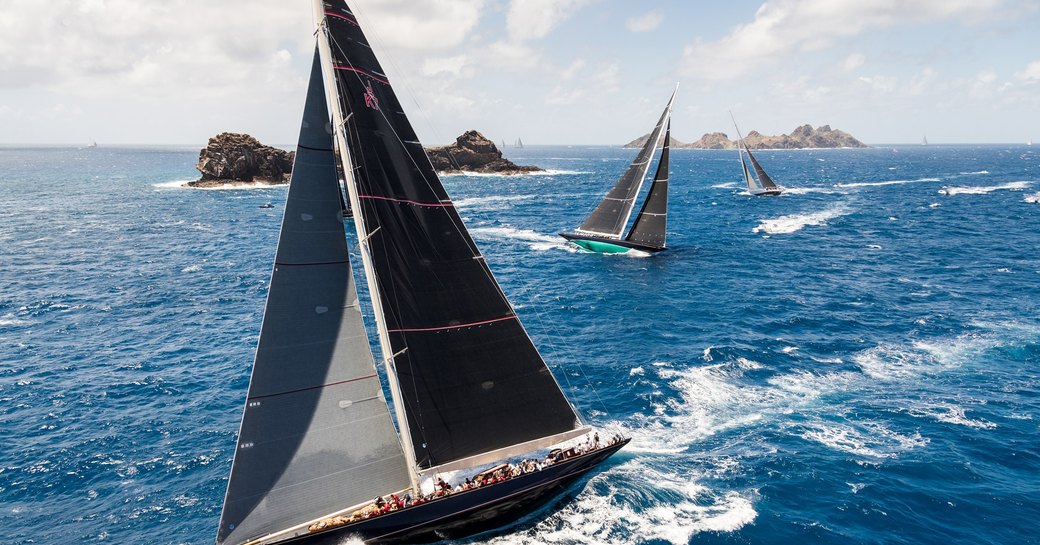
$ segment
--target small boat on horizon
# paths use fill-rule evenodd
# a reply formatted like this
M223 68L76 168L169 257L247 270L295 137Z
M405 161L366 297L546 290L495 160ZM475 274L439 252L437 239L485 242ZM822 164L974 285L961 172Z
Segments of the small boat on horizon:
M678 84L657 124L633 161L614 186L580 226L572 232L560 232L560 236L586 250L598 253L623 253L632 250L654 253L666 250L666 238L670 136L670 118L673 102L678 88ZM622 237L658 145L663 141L662 150L654 180L640 210L626 236Z
M784 187L776 184L763 168L751 152L745 141L733 116L732 112L730 112L731 118L738 136L738 142L737 147L743 174L747 189L750 194L756 196L778 196L784 191ZM755 172L753 176L744 159L745 152Z

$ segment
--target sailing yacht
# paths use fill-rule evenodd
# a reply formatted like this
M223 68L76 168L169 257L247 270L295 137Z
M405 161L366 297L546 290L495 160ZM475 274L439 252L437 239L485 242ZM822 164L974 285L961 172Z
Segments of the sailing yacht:
M572 232L560 232L560 236L588 251L600 253L621 253L633 250L655 253L666 249L667 200L668 190L670 136L670 116L677 86L658 122L634 160L615 185L578 229ZM662 140L662 131L664 135L661 155L653 182L645 200L632 226L622 238L658 145Z
M417 543L465 536L509 523L547 503L629 442L619 435L601 444L561 390L470 236L415 133L354 14L342 0L314 0L317 44L266 305L216 540L217 544L338 543L353 535L369 543ZM380 348L378 363L373 357L358 298L344 227L346 207L351 209ZM464 490L429 490L429 485L451 474L475 473L490 465L495 472ZM392 402L385 399L377 367L383 367ZM539 464L502 465L528 456L539 456ZM345 188L338 183L337 162L341 162ZM587 437L585 447L568 446Z
M783 187L776 184L766 172L751 152L738 127L735 120L730 112L738 138L737 148L747 189L750 194L756 196L778 196L784 191ZM753 175L744 159L745 152L754 170L754 175Z

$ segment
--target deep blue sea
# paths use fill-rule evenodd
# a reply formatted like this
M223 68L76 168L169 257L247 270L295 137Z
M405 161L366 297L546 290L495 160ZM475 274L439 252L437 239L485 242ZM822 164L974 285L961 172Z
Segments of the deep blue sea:
M1040 544L1040 147L1012 146L881 146L866 150L762 151L758 158L777 181L793 189L778 198L754 198L739 188L740 166L734 151L673 150L668 251L655 256L579 254L554 234L578 225L625 168L636 151L601 147L532 147L506 150L511 159L552 169L548 175L517 177L457 176L443 178L472 233L562 385L591 422L631 434L635 439L567 503L560 503L502 535L481 538L496 544ZM209 544L214 538L263 308L286 189L198 190L175 187L196 175L197 148L0 148L0 543Z

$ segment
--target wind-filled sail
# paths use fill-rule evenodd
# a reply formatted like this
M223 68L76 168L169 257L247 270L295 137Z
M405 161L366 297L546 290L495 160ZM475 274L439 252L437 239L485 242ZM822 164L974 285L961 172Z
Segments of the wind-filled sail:
M626 240L660 248L665 248L667 216L669 170L670 121L666 129L663 147L657 170L649 192Z
M674 98L674 93L656 125L634 160L616 184L580 227L578 231L620 238L633 209L636 200L671 110L671 105Z
M409 485L408 469L383 396L359 308L345 240L340 192L320 67L316 55L287 199L273 272L235 455L217 537L217 543L238 543L313 520Z
M745 148L753 168L758 178L759 184L763 189L775 189L777 186L757 161L745 144Z
M525 448L532 450L578 433L579 420L505 297L445 191L355 17L343 1L324 1L324 16L340 105L343 113L357 207L355 213L371 266L370 286L380 305L386 341L383 353L392 354L405 415L417 465L422 469L454 463L475 465L491 452L502 454Z
M749 192L756 191L754 190L760 189L750 172L748 168L747 164L744 159L744 155L743 151L738 148L738 152L740 156L741 166L742 164L742 170L747 187Z

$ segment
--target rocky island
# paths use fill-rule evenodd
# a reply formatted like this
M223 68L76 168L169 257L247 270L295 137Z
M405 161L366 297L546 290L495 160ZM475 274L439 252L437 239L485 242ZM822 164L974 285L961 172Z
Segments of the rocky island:
M515 175L543 171L544 169L534 166L517 165L502 156L502 153L494 143L475 130L470 130L465 132L457 138L455 143L447 146L428 148L426 150L435 169L441 174L453 174L465 172L488 173Z
M750 149L792 149L815 148L862 148L869 147L845 131L832 129L828 124L815 128L807 124L794 129L790 134L774 136L763 135L757 131L751 130L745 137L745 141ZM726 132L705 133L700 139L691 143L682 143L673 138L671 144L672 148L706 149L736 149L736 141L730 140ZM641 147L650 136L647 134L625 145L625 147Z
M207 188L249 183L270 184L282 184L287 182L292 169L295 153L264 145L248 134L225 132L211 138L205 148L201 150L196 168L201 172L202 176L199 180L188 182L187 186Z
M199 180L187 182L190 187L208 188L248 184L258 184L271 185L288 183L296 153L264 145L248 134L225 132L212 137L201 152L196 167L203 175ZM544 169L534 166L517 165L504 158L496 145L477 131L471 129L459 136L454 144L426 149L434 168L441 174L453 174L465 172L508 174L512 175L543 171Z

